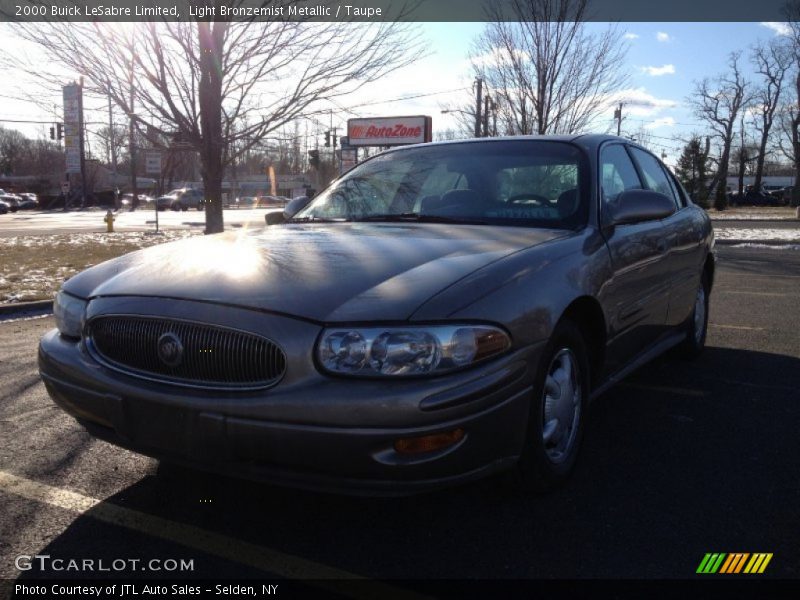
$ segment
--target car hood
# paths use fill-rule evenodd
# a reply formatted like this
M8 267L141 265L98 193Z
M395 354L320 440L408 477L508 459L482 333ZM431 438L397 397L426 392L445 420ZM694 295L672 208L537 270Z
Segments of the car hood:
M209 236L200 236L135 252L91 268L67 281L64 290L81 297L132 295L176 298L237 305L287 314L320 322L374 320L404 320L433 295L476 270L517 251L565 235L564 231L504 227L422 224L337 223L333 224L291 224L247 232L232 232Z

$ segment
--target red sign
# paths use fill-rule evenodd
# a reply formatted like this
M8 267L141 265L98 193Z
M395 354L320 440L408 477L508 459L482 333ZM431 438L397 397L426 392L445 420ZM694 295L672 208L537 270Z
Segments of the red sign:
M397 117L360 118L348 120L348 137L350 146L390 146L430 142L432 138L432 118L427 116L401 116Z

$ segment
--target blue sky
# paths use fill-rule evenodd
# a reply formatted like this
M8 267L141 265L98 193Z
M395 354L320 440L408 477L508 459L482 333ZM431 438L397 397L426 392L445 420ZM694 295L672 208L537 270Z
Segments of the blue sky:
M645 126L654 137L651 141L667 154L667 162L672 164L683 144L674 138L684 138L694 131L701 132L702 128L686 105L685 97L691 93L693 82L707 76L711 77L724 70L728 53L734 50L747 50L759 40L767 40L776 35L775 28L758 23L621 23L617 26L628 34L630 47L626 66L631 76L629 89L624 93L631 101L624 111L623 133L631 134ZM379 84L364 89L352 97L338 101L334 119L341 131L348 117L382 115L425 114L433 117L435 131L455 126L453 116L440 114L443 107L462 105L471 96L472 76L468 59L471 43L484 27L482 23L426 23L419 26L428 51L427 56L410 67L395 73ZM28 102L0 97L0 118L21 118L53 120L53 109L47 110ZM2 123L8 127L17 127L30 136L45 135L49 126ZM87 109L97 111L97 119L106 110L104 100L87 101ZM606 117L600 124L603 129L612 127L613 106L609 105ZM60 92L49 91L48 102L60 105ZM18 90L35 89L36 83L21 84ZM587 27L597 30L605 29L606 24L592 23ZM746 59L743 64L746 73L753 74ZM2 24L4 31L13 30L13 24ZM636 99L647 101L648 106L637 104Z
M751 78L755 77L747 57L750 48L760 40L768 40L776 35L777 24L769 25L758 23L660 23L619 23L618 28L627 34L628 51L627 66L630 77L628 97L633 101L624 110L623 133L631 134L641 127L646 127L653 137L652 142L667 154L667 162L673 162L682 144L673 138L685 138L694 131L701 132L702 127L687 105L686 98L691 92L695 81L725 72L728 53L743 49L742 70ZM484 26L479 23L424 24L425 35L431 40L432 56L425 60L427 69L434 73L447 73L448 77L439 79L440 83L447 81L464 86L471 83L468 65L465 60L471 42ZM428 102L428 114L433 113L435 126L445 128L452 123L448 115L436 114L435 102ZM613 125L613 107L609 106L607 118L601 125ZM592 23L587 27L598 31L606 28L608 24ZM636 105L636 99L647 101L655 106ZM451 77L460 70L461 78Z

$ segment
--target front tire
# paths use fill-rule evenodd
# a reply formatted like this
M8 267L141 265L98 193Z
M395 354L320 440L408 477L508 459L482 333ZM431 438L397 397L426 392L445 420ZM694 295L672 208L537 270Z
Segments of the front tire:
M573 322L564 319L555 329L541 356L534 383L525 444L521 457L512 476L515 486L526 491L541 492L552 490L564 484L573 471L581 445L590 389L590 370L587 346L579 329Z

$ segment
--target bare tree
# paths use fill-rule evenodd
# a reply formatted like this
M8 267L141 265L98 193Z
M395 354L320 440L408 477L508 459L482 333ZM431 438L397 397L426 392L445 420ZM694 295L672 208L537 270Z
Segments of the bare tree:
M419 46L413 25L393 23L305 22L277 21L240 23L225 21L139 23L126 28L107 23L40 23L19 25L28 41L38 43L52 62L87 77L87 90L109 96L139 127L187 145L199 153L206 198L206 233L223 231L221 192L224 169L270 133L312 110L318 102L348 94L417 59ZM23 64L20 58L15 65L59 84L59 75L42 69L42 64Z
M762 81L755 92L751 111L754 115L754 126L760 136L760 140L755 160L756 168L754 186L756 190L760 190L761 186L770 135L775 119L776 111L779 107L785 77L791 63L789 49L783 40L773 39L769 43L757 45L753 50L752 59L757 73L762 76Z
M45 139L30 139L17 130L0 127L0 174L23 175L41 175L56 174L64 169L64 156L57 144Z
M627 50L620 31L614 26L599 34L588 33L585 24L589 0L512 0L506 3L492 3L486 10L489 22L475 42L471 55L473 70L487 85L489 92L497 96L499 129L508 135L573 133L585 130L608 106L613 96L623 88L628 78L623 66Z
M724 209L726 205L726 185L735 125L740 112L749 104L748 85L740 69L739 63L742 52L732 52L729 56L728 63L729 71L712 79L707 78L695 84L694 93L688 100L698 118L704 121L721 146L721 152L716 173L709 185L709 192L716 190L714 204L717 209Z
M785 155L794 164L795 182L792 190L791 205L800 207L800 4L798 0L788 1L784 8L784 14L790 29L788 39L792 76L792 99L784 104L780 120L781 127L789 141L788 145L781 142L781 149Z
M29 152L30 142L22 133L14 129L8 129L0 127L0 174L20 174L20 168Z

